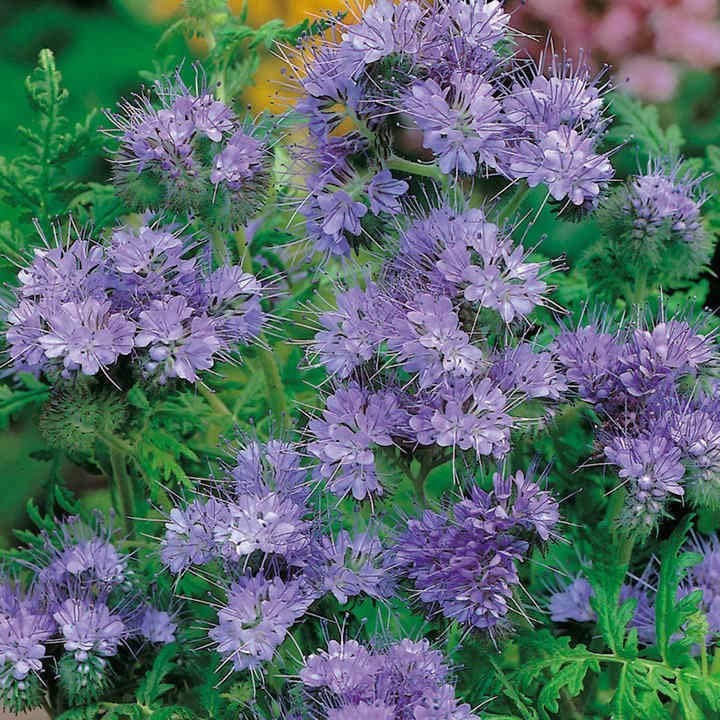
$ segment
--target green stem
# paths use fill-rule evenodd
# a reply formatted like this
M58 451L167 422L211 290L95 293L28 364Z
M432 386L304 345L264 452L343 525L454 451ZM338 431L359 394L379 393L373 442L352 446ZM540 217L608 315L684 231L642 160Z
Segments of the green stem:
M287 429L290 425L290 419L288 411L283 383L275 356L271 348L260 347L258 353L258 358L266 381L267 397L271 412L279 430ZM261 343L265 339L261 337Z
M122 448L116 444L111 444L109 448L112 473L112 483L113 495L118 505L118 510L122 516L127 535L131 538L134 534L133 519L136 515L134 497L134 490L132 480L127 470L127 456Z
M228 416L234 420L234 415L220 398L217 393L212 390L206 385L202 383L197 383L196 386L199 392L208 403L212 409L216 411L218 414Z
M443 183L446 177L435 164L426 164L413 161L393 155L385 163L387 168L401 172L430 178L435 180L439 183Z
M252 273L252 259L247 242L245 227L240 227L234 234L236 249L238 256L238 260L244 272Z
M515 215L518 210L529 193L530 189L528 185L524 182L520 181L517 185L512 195L507 203L502 208L498 215L498 224L501 225Z

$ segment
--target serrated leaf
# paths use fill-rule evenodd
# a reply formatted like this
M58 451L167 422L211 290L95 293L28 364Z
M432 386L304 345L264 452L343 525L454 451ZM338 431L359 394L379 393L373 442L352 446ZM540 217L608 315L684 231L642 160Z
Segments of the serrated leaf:
M162 647L158 652L151 668L140 682L136 695L138 704L151 708L155 706L163 695L173 688L172 684L165 682L165 678L176 666L175 659L179 650L178 644L172 643Z

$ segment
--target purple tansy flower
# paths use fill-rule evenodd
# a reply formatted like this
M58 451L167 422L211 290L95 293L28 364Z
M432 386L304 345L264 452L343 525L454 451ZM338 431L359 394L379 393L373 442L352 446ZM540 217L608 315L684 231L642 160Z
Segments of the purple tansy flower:
M251 555L256 551L268 555L281 555L291 564L300 563L309 544L310 524L304 519L308 509L289 498L283 497L277 493L272 492L264 495L249 494L240 496L233 502L227 503L227 523L216 524L214 531L215 542L224 556L229 559L238 560Z
M21 371L26 370L37 373L43 368L47 360L44 349L40 342L45 332L43 310L39 305L27 300L21 300L18 305L9 312L7 318L8 326L6 336L10 357L16 370Z
M322 418L310 421L309 428L314 440L307 445L307 450L321 461L319 471L321 476L327 480L329 489L336 494L343 495L351 492L355 499L361 500L371 493L382 494L382 488L375 471L374 445L389 446L393 444L393 436L404 432L407 424L407 413L399 406L397 396L391 391L369 392L353 384L344 389L340 389L328 398Z
M336 190L338 191L321 193L317 198L318 207L323 214L322 223L322 231L328 235L335 237L346 231L353 235L359 235L361 231L360 219L367 213L367 207L362 203L355 201L345 190Z
M198 377L197 372L211 368L214 363L214 356L223 346L216 333L215 326L210 318L195 314L184 297L177 296L164 300L154 300L148 309L140 312L138 320L138 332L134 342L138 348L147 348L148 359L144 363L145 370L150 374L157 374L159 382L164 383L167 379L177 377L194 383Z
M100 302L92 297L82 301L64 303L45 315L48 329L38 341L49 359L62 359L62 364L66 371L80 371L86 375L94 375L100 370L116 362L119 356L130 354L134 345L135 325L121 314L111 312L111 302Z
M330 639L327 650L309 656L300 672L300 679L305 686L312 688L326 688L344 702L357 702L370 699L374 690L375 675L383 666L383 659L372 654L355 640L348 640L340 643Z
M517 148L513 153L514 158L510 164L510 170L514 178L526 178L530 188L545 183L552 198L557 201L566 200L576 206L594 206L602 189L613 176L614 172L606 154L595 154L592 138L562 126L557 130L552 130L543 136L537 144L524 140L519 142Z
M261 573L256 576L245 576L230 586L227 603L218 610L218 623L208 632L224 662L230 662L236 671L257 668L262 662L271 660L277 647L282 643L291 627L303 616L315 598L301 580L282 581L279 577L268 579Z
M618 390L620 369L621 343L615 335L603 331L591 325L573 330L566 329L555 339L554 348L557 359L564 371L568 382L572 384L582 399L594 404L601 404L611 399Z
M588 129L598 133L606 124L602 116L603 104L601 93L605 88L597 87L604 73L592 77L590 68L583 58L574 66L572 62L564 53L560 56L553 55L548 63L543 52L530 78L520 75L503 101L503 109L509 121L517 125L538 139L551 130L558 130L563 126L577 130Z
M378 537L365 531L352 536L342 529L335 538L323 537L322 550L325 557L325 565L317 570L323 589L333 594L339 603L346 604L349 598L363 593L374 598L388 597L391 581L386 570L383 566L384 549Z
M382 295L375 284L370 283L365 290L355 287L336 295L337 309L320 314L319 321L323 329L314 336L313 350L330 374L336 375L341 379L348 377L356 367L369 360L376 354L387 332L385 324L393 312L391 305Z
M264 166L267 154L262 142L242 131L237 131L229 140L221 152L216 155L213 162L213 168L209 178L214 185L223 182L231 189L235 191L242 190L245 185L252 182L256 175L266 171Z
M137 229L125 226L114 231L107 253L112 268L118 276L119 290L138 295L140 300L145 301L150 298L159 298L191 279L195 269L195 260L182 258L187 249L184 245L182 237L166 229L143 226Z
M403 110L423 132L423 145L435 153L441 171L448 174L457 173L476 174L479 162L493 168L497 166L499 155L505 151L504 128L501 119L501 107L494 95L494 89L484 78L458 72L452 79L450 88L443 89L431 78L415 84L403 103Z
M567 584L552 592L548 602L548 611L553 622L590 622L595 621L596 615L590 603L590 599L594 596L594 592L587 579L578 575Z
M567 389L565 379L556 366L552 354L548 352L534 352L530 343L520 343L519 345L497 354L490 369L489 376L506 395L517 393L530 398L547 398L560 401Z
M455 696L455 688L450 685L445 685L439 688L426 689L420 701L414 709L413 720L477 720L477 716L473 715L470 706L465 703L459 703Z
M618 474L628 489L628 504L624 522L645 529L649 529L656 524L663 512L666 504L671 496L682 497L684 493L682 481L685 470L680 461L681 452L663 432L661 428L654 433L641 436L618 436L610 438L604 449L605 455L608 461L619 468Z
M383 212L394 215L401 213L403 209L399 200L407 191L409 187L408 183L403 180L395 180L389 170L380 170L372 179L368 184L366 189L370 204L371 212L377 215Z
M19 296L55 304L70 301L79 301L88 297L103 298L109 281L102 247L85 238L72 225L69 231L67 244L63 245L56 230L56 247L35 248L32 263L18 271ZM77 239L70 243L70 233L77 234Z
M494 478L495 491L488 493L474 486L470 496L457 503L444 515L427 510L420 520L408 520L407 529L400 537L395 551L400 571L413 582L421 600L434 607L445 616L471 626L490 630L506 622L513 590L519 582L516 563L525 559L529 546L525 536L546 540L550 537L559 517L557 504L548 493L520 472L506 479L498 473Z
M32 681L32 676L38 677L42 671L47 645L55 633L56 627L53 619L38 607L33 598L21 595L18 587L12 591L14 608L3 608L0 612L0 696L7 700L11 700L13 694L18 694L18 700L22 700L23 691Z
M397 352L405 370L417 374L420 388L426 388L434 384L444 375L462 378L473 377L483 360L482 351L470 344L468 335L460 329L460 321L452 306L450 299L421 293L415 300L411 309L394 322L394 334L389 338L388 347Z
M349 61L354 76L365 66L398 52L409 55L416 53L419 48L420 35L418 26L424 15L424 11L419 3L409 0L399 4L394 3L390 0L378 0L365 9L358 24L345 25L340 48L341 55Z
M214 330L218 336L229 345L240 343L247 344L259 336L266 318L260 304L262 289L261 283L254 275L244 272L240 266L222 266L211 273L205 281L202 289L207 301L206 311L214 320Z
M308 485L308 469L301 465L302 457L299 447L293 444L270 439L265 445L255 441L248 442L241 448L236 457L236 465L229 471L235 483L235 491L238 496L249 494L262 494L275 492L292 499L299 504L304 504L310 492Z
M491 48L506 37L511 15L502 9L502 0L484 0L469 3L464 0L449 0L440 6L440 12L446 11L457 27L457 33L471 45L480 47Z
M77 671L81 676L87 672L88 676L93 669L103 669L107 659L117 654L119 646L127 637L127 629L121 617L109 609L107 605L100 601L93 602L82 599L67 599L56 610L53 617L62 634L64 650L74 659ZM88 681L93 680L90 675Z
M440 407L433 410L430 416L413 415L410 420L410 426L416 432L418 443L425 445L436 444L442 447L456 447L462 450L473 449L478 457L489 455L500 457L509 451L509 433L513 423L508 411L507 399L500 389L487 377L477 383L461 382L454 388L449 388L443 396L443 401Z
M165 535L161 544L161 555L163 563L174 573L179 573L193 565L202 565L214 559L219 553L215 541L215 531L217 527L226 527L228 519L227 507L215 500L210 499L205 502L198 500L194 500L184 508L173 508L165 525Z
M176 638L177 624L169 613L147 606L142 612L138 629L140 635L153 644L168 644L174 642Z
M636 397L640 397L655 390L666 378L678 378L716 360L716 352L712 335L701 335L687 322L672 319L655 325L652 329L636 329L630 335L623 349L621 360L620 380L628 393Z

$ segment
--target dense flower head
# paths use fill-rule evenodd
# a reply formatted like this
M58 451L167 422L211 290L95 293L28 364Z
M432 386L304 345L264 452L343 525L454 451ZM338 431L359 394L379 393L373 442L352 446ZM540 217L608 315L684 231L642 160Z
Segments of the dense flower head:
M531 186L546 184L553 199L588 208L594 207L613 173L606 154L597 150L607 124L603 114L603 93L608 89L601 74L594 76L582 58L575 65L565 56L548 56L535 65L522 62L502 48L512 43L509 27L510 16L499 1L435 0L429 3L377 1L357 16L340 22L334 32L302 51L294 75L302 93L296 109L307 118L308 140L296 153L306 165L305 181L307 192L300 205L309 237L318 251L340 256L376 241L378 229L392 232L391 218L402 210L402 197L410 188L402 172L434 177L478 177L494 173L513 183L525 177ZM412 162L430 160L424 169Z
M17 550L17 580L10 567L4 568L0 584L0 699L3 706L17 713L41 705L44 688L50 678L57 678L59 688L71 705L93 701L107 688L111 678L111 663L126 647L137 654L144 646L144 641L157 645L174 642L177 625L168 613L156 608L148 588L139 576L132 556L119 549L119 539L109 523L98 514L87 520L74 515L48 526L25 547Z
M391 645L369 649L355 640L329 641L326 648L308 656L300 673L300 680L308 697L308 704L321 708L329 720L347 720L359 718L366 720L476 720L468 705L460 702L450 681L450 671L441 654L432 648L427 640L415 641L404 639Z
M524 248L515 244L507 232L489 220L482 209L455 210L445 203L411 222L400 234L398 251L382 267L378 280L337 293L337 309L322 313L309 357L319 361L333 377L337 389L328 396L323 414L309 423L309 452L321 461L319 473L339 496L351 492L357 500L383 492L375 461L384 448L397 447L412 455L418 445L438 448L440 454L473 453L478 459L488 456L500 458L510 450L510 434L516 423L511 410L516 404L529 400L560 401L568 384L552 352L525 341L519 333L529 325L529 314L547 301L546 263L530 261ZM506 344L516 331L520 336L510 349Z
M705 375L712 374L717 361L717 349L714 334L679 317L667 318L662 315L655 322L637 318L612 329L593 323L573 330L563 329L554 342L555 353L571 388L597 411L601 421L597 434L598 443L607 461L613 466L628 494L627 506L618 521L625 527L647 532L655 527L672 498L686 498L686 487L692 490L687 496L693 504L703 507L715 507L718 496L714 475L717 464L717 404L712 398L690 389Z
M208 273L192 254L195 243L172 229L157 226L121 227L113 232L108 246L94 242L71 226L66 242L56 236L56 245L34 250L33 260L19 272L15 304L8 310L6 334L10 357L16 369L51 375L114 375L115 368L128 362L140 373L164 384L173 377L195 383L203 370L211 369L219 357L231 357L238 344L247 344L258 336L265 319L260 303L262 287L257 279L237 266L223 266Z
M257 576L243 576L229 588L227 603L218 609L218 622L209 632L210 639L214 642L224 663L230 662L235 670L254 669L264 661L270 660L290 629L305 613L315 598L309 586L300 580L283 581L280 577L267 578L260 572Z
M426 510L420 519L410 519L395 548L399 572L412 581L420 600L434 610L469 627L493 632L508 624L510 611L519 609L518 600L512 595L520 582L517 565L526 560L532 541L546 541L552 537L559 518L558 503L531 478L520 472L506 477L499 473L493 477L494 489L489 493L473 485L468 496L441 513Z
M270 180L271 151L256 129L241 122L227 105L217 99L197 81L193 89L184 84L179 73L156 82L153 95L141 94L120 104L119 112L107 114L114 128L107 132L117 137L119 145L114 161L115 181L128 200L142 210L151 205L168 207L177 212L193 213L204 210L219 226L230 227L245 223L262 205Z

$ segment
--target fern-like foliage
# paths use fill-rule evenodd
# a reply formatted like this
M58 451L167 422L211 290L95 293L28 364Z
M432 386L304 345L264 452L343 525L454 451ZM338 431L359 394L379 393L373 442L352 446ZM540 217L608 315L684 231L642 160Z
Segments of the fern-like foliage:
M25 221L37 218L47 232L54 216L65 213L90 186L74 178L67 165L96 146L99 141L96 125L97 112L93 109L80 123L71 123L64 113L69 94L62 84L62 76L56 66L53 52L44 48L39 55L37 67L26 79L27 97L34 111L35 120L31 126L18 128L22 137L23 151L18 156L11 159L0 157L0 199L12 207L20 220ZM18 236L6 225L0 231L1 244L17 248Z

